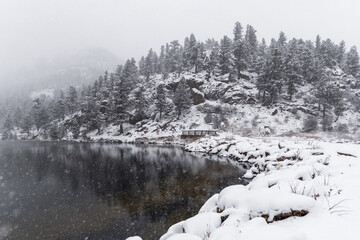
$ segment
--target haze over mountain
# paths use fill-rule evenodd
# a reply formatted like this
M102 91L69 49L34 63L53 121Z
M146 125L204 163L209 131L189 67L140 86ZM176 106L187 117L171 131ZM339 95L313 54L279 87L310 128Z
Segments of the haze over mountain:
M87 48L72 54L66 54L55 57L51 59L42 59L32 66L26 68L22 68L10 74L4 76L2 77L8 81L3 82L0 91L3 97L22 94L29 95L32 91L36 91L46 89L61 89L66 88L70 85L77 86L87 85L97 79L99 75L103 74L106 69L115 69L116 65L122 63L122 60L113 54L101 48Z

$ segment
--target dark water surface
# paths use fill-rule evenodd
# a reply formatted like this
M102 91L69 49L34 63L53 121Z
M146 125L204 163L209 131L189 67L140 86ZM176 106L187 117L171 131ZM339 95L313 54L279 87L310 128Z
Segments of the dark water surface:
M186 152L177 147L146 146L91 143L0 142L0 239L14 239L19 240L32 239L102 239L106 240L117 239L122 240L132 235L138 234L144 239L158 239L172 224L194 215L210 196L228 185L240 183L239 177L245 173L244 169L221 161L211 160L201 155Z

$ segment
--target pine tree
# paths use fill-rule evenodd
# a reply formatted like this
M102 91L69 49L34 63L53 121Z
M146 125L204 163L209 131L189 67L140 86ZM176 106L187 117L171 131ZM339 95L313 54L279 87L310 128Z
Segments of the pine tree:
M189 59L190 65L191 67L195 67L195 73L199 72L198 71L198 59L199 55L198 50L199 52L199 46L194 34L191 34L189 40Z
M255 66L255 72L258 74L260 74L262 69L265 62L267 47L265 39L263 38L261 43L258 48L258 52L256 61Z
M9 131L13 129L14 125L13 120L10 114L8 114L3 125L3 129L6 129L4 130Z
M155 71L156 65L154 57L154 53L152 49L150 49L146 58L145 59L145 67L144 72L146 79L146 81L149 81L151 75L155 73Z
M219 65L219 48L218 46L214 46L211 50L210 55L206 58L204 67L207 73L206 79L210 79L211 75L215 75L215 72L217 72Z
M300 73L301 67L299 63L296 59L292 58L286 63L285 68L285 74L284 72L285 79L285 83L287 87L287 92L289 96L289 100L292 101L292 97L297 91L298 87L301 83L303 78L301 74Z
M230 38L226 36L224 36L220 43L219 62L219 67L222 75L226 74L230 72L230 68L232 64L232 42Z
M120 134L124 133L123 132L123 123L127 120L128 116L128 111L127 113L128 107L128 101L130 90L130 89L126 81L124 81L124 78L118 78L114 91L114 112L115 118L117 122L120 126Z
M13 119L13 123L15 127L20 127L21 125L21 123L23 119L23 115L19 107L17 107L14 114Z
M160 50L159 61L159 72L157 73L162 74L166 73L165 72L165 59L166 61L165 49L164 45L162 45Z
M319 84L317 89L315 95L318 99L319 103L322 107L323 132L324 131L326 131L328 127L327 115L326 114L327 110L329 110L338 106L339 106L342 100L342 95L343 95L339 88L332 84L332 80L330 76L325 76L322 80L321 84Z
M262 70L261 69L261 74L258 79L257 86L258 90L263 92L263 103L265 100L265 93L268 92L270 96L270 103L273 103L281 92L283 83L282 75L283 71L283 64L281 52L274 38L270 46L270 51L267 56L265 63Z
M121 77L123 86L129 90L132 90L137 82L138 82L138 73L139 75L137 64L136 66L136 62L133 57L132 59L128 59L125 64L121 71L121 75L118 75Z
M142 87L140 87L134 94L134 101L135 113L132 119L132 123L136 124L135 123L140 121L146 118L146 111L148 104L148 102L144 95L145 89Z
M49 131L50 138L53 140L58 140L60 137L60 132L57 124L52 124Z
M41 127L42 127L49 122L49 116L47 111L45 107L42 102L38 99L35 99L34 102L35 103L33 107L33 115L34 123L38 131Z
M77 103L78 98L77 91L74 86L69 86L68 91L68 93L66 101L66 105L68 109L71 114L74 113L77 107L78 101ZM97 87L97 82L96 80L94 84L96 90Z
M196 56L197 54L195 61L195 73L197 73L203 70L204 70L205 59L206 57L205 49L205 45L202 43L198 43L196 46Z
M182 51L183 51L181 46L177 40L175 40L170 43L168 54L168 65L169 69L168 73L173 72L175 72L179 74L182 70L182 68L183 64L181 63L182 57Z
M242 28L241 24L238 22L236 22L235 25L233 32L234 36L234 42L241 40L242 40L243 37Z
M319 55L321 50L321 39L319 35L316 36L315 45L315 51L317 55Z
M55 108L54 115L55 119L59 119L64 120L66 112L66 106L64 94L62 90L60 92L59 98L56 102L55 104Z
M179 118L183 110L190 108L193 102L190 90L186 83L186 81L184 77L182 77L178 84L177 89L176 87L175 93L173 98L173 102L176 108L176 111L178 112L178 116Z
M255 28L250 25L247 25L245 36L245 41L246 51L247 61L248 67L252 69L255 67L257 52L258 44L257 39L256 32Z
M348 73L354 76L357 76L358 73L360 68L359 61L359 55L355 46L354 45L346 55L346 69L347 73Z
M277 42L280 48L281 47L285 47L287 39L284 32L281 31L279 35L278 41Z
M21 127L29 136L30 131L32 127L32 119L31 114L30 116L29 114L25 116L22 123Z
M344 65L344 61L346 48L344 40L343 42L342 40L339 44L338 48L337 46L337 51L336 60L339 65L342 66Z
M240 79L241 75L241 71L246 70L247 66L246 46L245 43L242 38L242 30L241 23L237 22L233 31L234 35L234 44L233 48L234 48L233 52L234 60L234 65L237 72L237 79Z
M145 58L143 55L139 61L139 65L138 63L139 67L139 75L144 76L146 75L146 63Z
M171 111L171 107L167 101L166 95L165 88L163 84L159 84L156 89L156 92L154 96L156 108L160 115L160 119L162 119L163 114L168 112Z

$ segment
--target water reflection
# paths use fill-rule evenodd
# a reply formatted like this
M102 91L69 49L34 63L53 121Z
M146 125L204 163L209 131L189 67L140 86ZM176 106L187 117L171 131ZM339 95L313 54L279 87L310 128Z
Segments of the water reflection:
M205 157L185 152L180 148L172 147L146 146L87 143L66 143L0 142L0 229L5 228L6 232L0 230L0 235L9 232L6 239L86 239L122 239L137 233L145 239L157 239L172 224L195 214L207 198L227 185L239 182L238 177L244 174L245 170L222 162L210 160Z

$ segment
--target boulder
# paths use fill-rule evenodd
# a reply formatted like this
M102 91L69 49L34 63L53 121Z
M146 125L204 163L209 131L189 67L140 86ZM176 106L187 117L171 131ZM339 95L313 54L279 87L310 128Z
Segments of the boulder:
M200 104L204 102L205 102L204 93L201 92L197 89L196 88L192 88L191 91L192 96L193 100L193 104L196 105Z
M194 88L199 89L201 85L202 86L204 83L205 82L201 79L189 78L191 79L186 79L186 81L187 85L191 88Z

